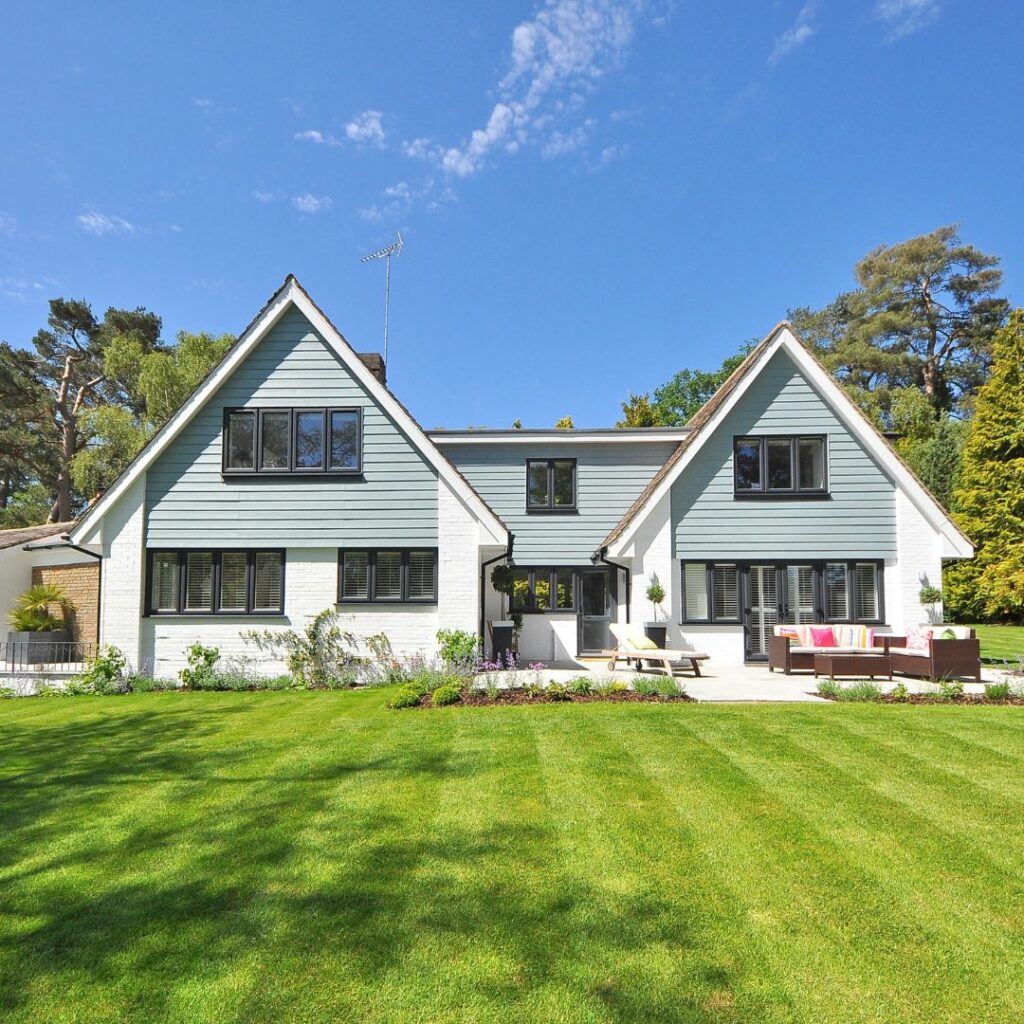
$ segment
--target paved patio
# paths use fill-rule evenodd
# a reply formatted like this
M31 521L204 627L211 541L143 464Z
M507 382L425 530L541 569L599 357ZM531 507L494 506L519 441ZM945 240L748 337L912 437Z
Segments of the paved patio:
M797 673L787 676L780 672L770 672L766 665L715 665L710 661L702 663L700 678L688 673L677 673L676 677L685 687L685 692L698 701L717 702L808 702L827 703L826 699L815 696L816 682L813 673ZM550 663L535 672L526 669L516 673L499 673L499 685L510 686L515 675L518 686L536 677L545 683L552 681L565 682L586 672L631 684L638 674L631 668L619 667L609 672L606 659L583 659L575 663ZM891 683L885 678L875 678L876 682L885 692L900 681L912 692L926 692L937 688L926 681L898 676ZM983 693L983 685L965 681L964 690L968 693ZM853 677L843 677L842 682L856 682ZM657 675L662 673L645 670L644 675Z

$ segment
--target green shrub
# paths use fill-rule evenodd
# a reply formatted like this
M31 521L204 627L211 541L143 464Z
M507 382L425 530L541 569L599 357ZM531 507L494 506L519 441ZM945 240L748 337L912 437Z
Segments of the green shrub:
M821 696L836 700L842 700L843 687L834 679L830 678L823 678L818 680L817 687L817 691Z
M590 679L585 676L579 676L569 680L566 685L569 692L575 695L590 695L593 691L593 686Z
M446 668L450 670L456 670L464 673L470 671L474 668L479 650L479 637L474 633L462 630L440 629L436 634L436 638L439 645L439 655Z
M618 680L614 680L609 684L608 691L611 694L615 694L628 692L630 688L626 683Z
M853 683L845 686L833 679L819 680L818 690L819 694L840 702L874 702L880 700L882 692L879 686L873 682L866 680Z
M419 690L421 695L430 693L447 682L451 681L452 677L439 669L427 667L422 667L409 677L405 685L411 686Z
M160 691L174 691L179 687L174 679L162 679L139 675L129 675L125 681L128 691L134 693L144 693Z
M126 662L125 657L119 649L111 645L106 645L101 648L82 674L69 681L67 688L71 696L88 693L104 695L127 692L123 675Z
M179 672L179 678L184 686L191 689L213 689L214 675L214 668L220 657L220 649L213 647L206 647L196 640L189 648L187 654L187 667Z
M656 681L657 691L661 696L668 698L678 697L685 692L685 683L681 680L667 676L659 676Z
M60 587L51 583L41 583L32 586L18 597L8 617L10 624L15 631L39 632L44 631L57 631L65 629L68 617L74 607ZM58 605L62 611L59 617L52 614L50 610L52 605Z
M544 692L549 700L557 702L569 700L569 691L567 685L556 681L550 681Z
M459 683L453 682L448 682L436 688L431 695L431 705L437 707L453 704L461 700L462 692L462 687Z
M658 680L647 676L638 676L633 683L633 690L637 693L644 696L652 696L657 695L661 692Z
M985 696L987 700L998 701L1003 701L1011 698L1011 688L1008 682L1004 681L985 685Z
M905 683L899 681L892 689L890 692L890 697L899 702L907 702L909 699L909 691Z
M964 689L962 681L955 679L942 679L939 684L939 690L938 695L942 700L949 701L955 700L964 693Z
M12 699L16 696L16 692L12 687L0 686L0 699Z
M424 695L422 691L413 685L407 684L399 688L387 703L387 707L394 709L410 708L419 705L421 699Z
M338 612L331 607L318 613L301 632L293 629L279 630L248 631L242 634L245 640L254 644L261 652L283 656L289 671L297 681L308 688L326 688L332 680L353 678L355 672L365 661L355 653L356 637L338 626Z

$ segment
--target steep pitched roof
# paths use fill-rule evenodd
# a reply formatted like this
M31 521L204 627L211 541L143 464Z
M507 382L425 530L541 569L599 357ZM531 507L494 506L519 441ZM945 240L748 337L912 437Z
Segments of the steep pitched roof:
M601 544L601 551L624 546L640 522L667 491L688 462L776 351L784 348L817 389L907 494L929 522L942 533L956 557L971 557L973 544L952 521L936 499L875 426L837 383L827 369L798 337L788 321L780 321L751 352L688 423L691 430Z
M28 527L17 528L0 531L0 550L24 544L49 537L66 533L69 529L75 525L73 521L59 523L51 523Z
M102 497L89 508L73 529L73 539L80 540L168 446L207 401L255 348L288 309L294 307L306 317L328 345L334 350L349 371L405 433L424 457L462 498L494 537L496 543L507 543L508 528L449 459L438 448L394 394L374 376L340 332L293 275L289 274L244 330L232 347L114 482Z

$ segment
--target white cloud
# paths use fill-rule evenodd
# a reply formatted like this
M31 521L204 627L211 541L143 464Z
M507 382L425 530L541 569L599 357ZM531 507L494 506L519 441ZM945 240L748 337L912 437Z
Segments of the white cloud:
M608 164L625 156L629 149L629 145L613 145L603 148L600 154L600 164Z
M937 0L877 0L874 11L874 17L888 25L887 41L894 41L910 35L925 27L937 18L941 9Z
M253 189L251 194L253 199L264 204L273 202L276 198L273 193L257 189Z
M81 229L96 236L111 234L126 235L135 233L136 226L120 216L106 214L94 209L88 209L85 213L77 216L76 220Z
M333 201L330 197L313 195L312 193L307 192L293 197L292 202L296 209L305 214L313 214L324 211L329 210L333 207Z
M807 41L814 33L814 29L811 23L816 12L816 0L809 0L800 10L793 25L775 39L773 50L770 54L767 61L770 66L775 65L790 55Z
M646 0L549 0L534 18L521 23L513 30L509 58L510 68L499 84L499 100L494 104L484 126L473 131L461 145L437 148L426 139L417 139L403 147L407 155L434 159L448 174L466 178L480 171L496 148L512 153L533 140L554 153L573 145L579 139L577 126L552 128L552 122L579 109L593 84L622 60L634 36L636 22Z
M298 141L307 141L317 145L326 145L330 147L337 147L342 145L341 141L329 134L326 134L318 130L312 129L293 134L294 139Z
M367 110L357 115L345 125L345 134L348 139L360 145L370 145L381 148L385 145L385 133L382 123L382 115L381 111Z
M552 158L576 152L586 144L588 137L588 130L593 122L589 121L584 125L578 126L570 131L564 132L556 130L550 136L543 145L541 152L545 158Z
M9 275L0 276L0 295L19 302L27 301L30 297L55 286L57 282L47 276L38 280Z
M12 238L17 232L17 222L15 218L0 211L0 237L5 237Z

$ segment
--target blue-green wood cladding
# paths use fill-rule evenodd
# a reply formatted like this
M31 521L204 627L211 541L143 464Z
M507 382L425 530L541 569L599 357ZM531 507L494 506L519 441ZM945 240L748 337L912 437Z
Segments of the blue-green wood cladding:
M442 443L441 448L515 535L514 558L518 564L589 564L590 556L674 450L675 442L514 443L497 441L486 444ZM577 513L525 513L527 459L573 458L577 460Z
M147 473L147 546L285 547L437 545L437 473L297 310L290 309L153 465ZM363 474L358 477L275 477L221 478L221 450L224 407L361 406L363 410Z
M821 397L785 352L777 352L672 487L671 504L675 558L708 559L867 557L896 557L895 485ZM745 434L828 434L829 500L775 499L735 499L733 489L732 437Z

